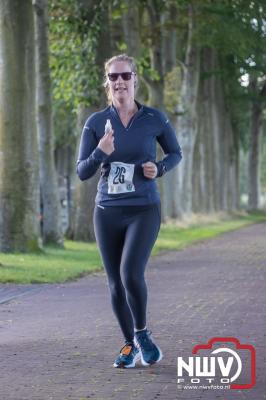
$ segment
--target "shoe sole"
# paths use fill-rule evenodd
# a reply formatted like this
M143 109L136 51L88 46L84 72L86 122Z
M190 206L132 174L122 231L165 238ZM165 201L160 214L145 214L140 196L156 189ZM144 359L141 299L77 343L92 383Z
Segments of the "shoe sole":
M115 363L114 362L113 367L118 368L134 368L136 364L136 362L140 360L141 358L141 352L139 352L134 358L131 364L126 365L123 363L119 364Z

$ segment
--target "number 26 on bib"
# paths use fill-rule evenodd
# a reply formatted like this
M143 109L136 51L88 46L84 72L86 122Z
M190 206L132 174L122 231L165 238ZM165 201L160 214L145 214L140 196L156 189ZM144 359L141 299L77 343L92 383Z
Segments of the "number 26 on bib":
M116 194L134 192L135 188L133 182L134 170L135 164L130 164L119 162L112 162L110 172L108 178L108 194Z

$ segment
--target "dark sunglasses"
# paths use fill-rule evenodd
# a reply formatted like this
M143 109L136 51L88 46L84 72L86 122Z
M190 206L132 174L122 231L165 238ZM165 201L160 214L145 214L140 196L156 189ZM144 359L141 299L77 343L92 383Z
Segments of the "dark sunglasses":
M134 74L134 72L124 72L120 73L108 73L108 77L110 81L115 81L117 80L120 75L124 81L127 81L131 79L132 74Z

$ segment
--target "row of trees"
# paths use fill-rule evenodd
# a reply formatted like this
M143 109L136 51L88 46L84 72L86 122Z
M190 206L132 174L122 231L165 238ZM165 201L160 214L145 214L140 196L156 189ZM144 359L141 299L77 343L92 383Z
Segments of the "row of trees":
M71 198L69 237L81 240L93 240L92 213L98 175L84 183L79 183L75 175L75 159L82 126L88 114L106 105L102 82L104 60L116 53L126 52L137 59L141 86L138 95L139 100L166 111L174 124L183 152L182 164L158 181L162 197L163 217L181 217L192 212L232 211L240 207L240 182L249 195L249 208L258 208L260 196L260 162L263 120L266 90L265 26L263 1L225 0L215 2L208 0L143 0L133 1L59 0L55 1L39 0L2 0L0 8L0 52L1 56L0 73L1 87L0 98L2 114L0 118L1 151L0 200L0 247L1 251L24 250L38 243L40 186L43 209L43 240L49 242L62 243L62 234L60 230L58 200L54 162L53 137L55 133L56 159L59 173L67 175L71 185ZM247 178L240 167L246 159L249 165ZM158 148L158 157L162 156ZM51 97L50 73L52 88Z
M231 211L240 208L240 179L244 172L240 168L240 156L244 154L244 160L249 157L249 172L244 180L244 190L249 192L249 209L260 207L260 164L262 129L262 113L265 106L265 22L262 2L225 1L215 2L205 1L140 1L136 2L124 1L115 5L109 2L103 13L101 7L105 2L79 1L80 17L68 19L67 8L54 7L51 13L54 17L52 28L58 26L58 20L64 16L72 24L73 44L77 37L84 49L85 59L80 57L78 75L84 78L75 92L82 95L77 99L79 120L83 122L83 116L105 105L101 87L103 57L107 58L115 52L126 51L137 58L142 86L138 95L143 102L167 111L174 125L183 150L184 157L179 167L165 176L160 182L164 217L181 217L192 212L212 212L222 210ZM97 177L86 185L77 182L75 186L78 199L73 218L72 233L74 238L89 239L92 234L91 217ZM94 65L94 75L98 77L93 85L85 78L90 76L87 65ZM87 92L95 94L95 98L84 101L82 87ZM87 51L87 42L92 40L94 36L94 52ZM88 31L82 27L98 25L101 29ZM58 76L56 57L53 64L54 72ZM87 13L88 9L94 9L95 13ZM63 76L60 82L65 82L67 77ZM91 90L86 90L88 84Z

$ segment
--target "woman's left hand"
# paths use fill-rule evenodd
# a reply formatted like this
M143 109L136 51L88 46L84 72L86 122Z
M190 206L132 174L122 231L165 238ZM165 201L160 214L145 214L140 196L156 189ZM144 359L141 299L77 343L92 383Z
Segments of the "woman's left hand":
M146 178L153 179L157 176L157 165L152 162L148 161L148 162L142 164L143 169L143 173Z

